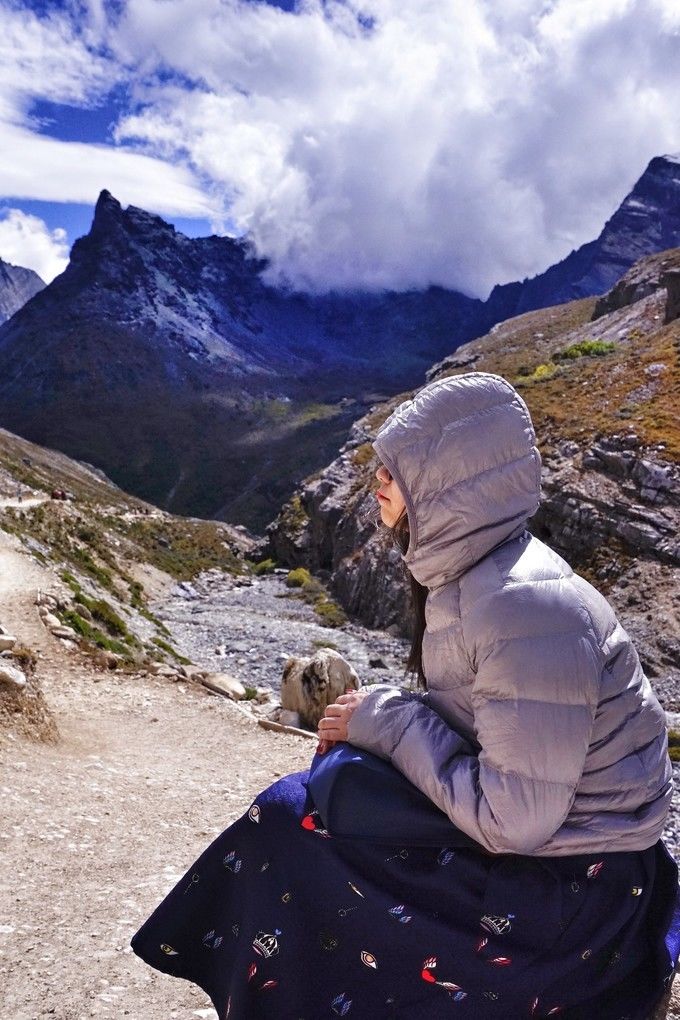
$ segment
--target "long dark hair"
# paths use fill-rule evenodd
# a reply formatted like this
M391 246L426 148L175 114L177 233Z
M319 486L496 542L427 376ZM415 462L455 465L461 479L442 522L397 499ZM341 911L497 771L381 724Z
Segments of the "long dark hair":
M412 604L411 637L411 647L405 670L415 675L419 688L427 689L427 683L422 664L422 651L423 637L426 625L425 614L425 604L428 592L427 588L418 582L408 569L404 567L410 583ZM394 540L402 553L407 551L410 539L410 531L405 507L392 530Z

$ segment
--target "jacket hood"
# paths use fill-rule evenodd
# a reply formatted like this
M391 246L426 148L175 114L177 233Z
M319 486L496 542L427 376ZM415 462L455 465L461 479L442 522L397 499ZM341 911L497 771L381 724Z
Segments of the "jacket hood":
M499 544L522 533L540 503L541 461L528 408L516 390L502 377L488 373L474 372L437 380L421 389L413 399L401 403L378 431L372 446L397 483L405 499L411 539L403 560L417 581L431 589L456 579Z

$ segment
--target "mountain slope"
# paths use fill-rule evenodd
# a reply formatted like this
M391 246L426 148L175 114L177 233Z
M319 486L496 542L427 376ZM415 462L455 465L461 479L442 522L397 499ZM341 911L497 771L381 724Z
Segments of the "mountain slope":
M381 388L393 393L463 338L473 335L470 316L480 302L440 290L412 294L311 297L285 294L265 286L258 275L263 265L249 257L246 244L224 237L189 239L158 217L131 206L126 210L105 190L98 200L91 232L74 244L68 268L0 328L0 400L3 425L29 438L100 465L121 486L174 511L264 524L297 481L336 450L368 395Z
M124 209L106 190L100 194L90 233L75 243L67 271L25 304L0 330L0 423L28 438L101 466L118 485L174 512L238 521L261 529L305 476L328 462L346 438L350 426L377 398L419 383L431 363L516 313L604 291L639 254L680 242L680 163L669 156L653 161L597 239L532 280L496 288L486 303L438 288L416 293L302 295L281 292L261 282L263 263L252 257L246 242L223 237L187 238L161 219L133 206Z

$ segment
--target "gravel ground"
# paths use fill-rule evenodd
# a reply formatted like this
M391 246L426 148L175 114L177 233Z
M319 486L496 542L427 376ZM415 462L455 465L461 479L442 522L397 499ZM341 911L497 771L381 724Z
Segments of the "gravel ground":
M356 670L362 683L397 682L403 679L408 643L383 632L370 630L353 622L340 629L323 626L313 608L284 584L287 571L277 571L244 584L217 571L206 571L191 583L177 584L163 600L150 603L152 610L172 631L176 647L197 664L216 671L227 672L246 685L268 687L275 695L279 690L283 664L290 656L311 656L322 643L335 647Z

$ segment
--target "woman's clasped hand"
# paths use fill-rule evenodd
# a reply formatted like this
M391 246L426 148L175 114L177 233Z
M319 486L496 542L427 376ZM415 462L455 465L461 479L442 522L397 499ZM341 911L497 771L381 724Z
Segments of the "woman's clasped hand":
M349 719L367 693L360 690L349 690L341 696L335 702L327 706L324 716L320 721L318 726L319 744L317 748L317 753L325 753L335 742L347 740Z

